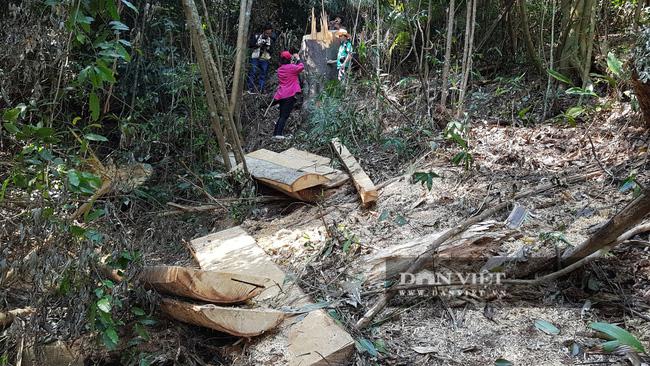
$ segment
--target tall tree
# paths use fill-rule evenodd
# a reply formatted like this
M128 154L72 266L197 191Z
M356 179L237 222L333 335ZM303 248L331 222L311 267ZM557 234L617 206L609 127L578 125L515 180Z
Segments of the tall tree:
M442 110L446 109L446 103L448 95L448 82L450 69L451 59L452 38L453 34L455 11L455 0L450 0L449 6L447 12L448 14L446 35L445 56L442 75L441 86L441 92L440 107Z

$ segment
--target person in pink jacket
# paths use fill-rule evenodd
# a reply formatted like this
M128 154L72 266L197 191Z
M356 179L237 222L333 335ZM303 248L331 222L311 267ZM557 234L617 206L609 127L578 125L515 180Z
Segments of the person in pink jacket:
M291 62L292 57L291 53L287 51L283 51L280 55L280 66L277 71L278 77L278 87L274 97L274 103L279 104L280 113L274 128L273 139L282 139L286 138L283 134L285 124L296 102L296 94L301 93L299 74L304 70L304 66L300 60L297 54L292 55L297 59L295 64Z

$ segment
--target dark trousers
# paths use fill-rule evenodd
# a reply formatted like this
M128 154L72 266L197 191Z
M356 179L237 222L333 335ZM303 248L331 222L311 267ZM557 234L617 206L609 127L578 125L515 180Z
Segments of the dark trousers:
M259 87L258 91L263 93L266 78L269 66L269 61L256 58L251 58L251 67L248 76L248 87L249 91L254 92L256 91L255 87L257 74L259 68Z
M281 99L278 101L279 105L280 113L278 121L276 123L273 135L275 136L279 136L283 135L284 126L292 111L296 101L296 99L293 95L292 97Z

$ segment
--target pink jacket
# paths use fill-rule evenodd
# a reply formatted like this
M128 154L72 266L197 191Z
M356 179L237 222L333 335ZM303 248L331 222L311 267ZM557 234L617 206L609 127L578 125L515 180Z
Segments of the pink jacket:
M274 97L275 100L285 99L293 96L297 93L301 93L301 89L298 76L304 69L304 65L300 63L298 64L289 64L281 65L277 70L279 85Z

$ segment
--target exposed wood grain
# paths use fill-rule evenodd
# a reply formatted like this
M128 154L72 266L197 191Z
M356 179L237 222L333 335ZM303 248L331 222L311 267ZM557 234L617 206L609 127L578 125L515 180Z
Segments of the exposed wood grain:
M374 184L351 153L348 150L339 140L338 138L334 138L331 142L335 152L339 157L349 173L360 196L363 204L365 206L369 205L377 200L378 192Z

